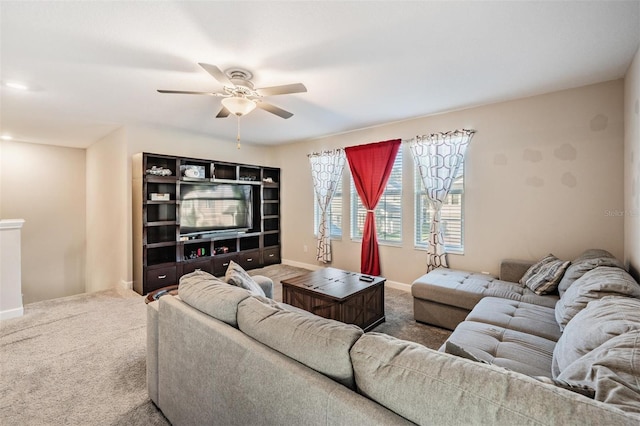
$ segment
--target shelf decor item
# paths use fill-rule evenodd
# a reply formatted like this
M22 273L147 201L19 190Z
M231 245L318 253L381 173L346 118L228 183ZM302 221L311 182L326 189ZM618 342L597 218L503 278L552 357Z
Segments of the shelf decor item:
M168 193L151 193L150 196L151 201L170 201L170 194Z
M199 179L206 179L205 171L205 167L198 165L180 165L181 172L183 177Z

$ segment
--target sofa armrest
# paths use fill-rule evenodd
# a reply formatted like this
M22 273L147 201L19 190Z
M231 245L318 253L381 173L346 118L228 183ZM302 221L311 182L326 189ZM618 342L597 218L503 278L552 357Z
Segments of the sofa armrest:
M251 277L261 288L264 292L266 297L273 300L273 289L274 285L272 280L265 276L259 275L255 275Z
M534 261L526 260L506 259L501 262L500 269L500 280L505 281L518 283L519 281L526 272L535 262Z

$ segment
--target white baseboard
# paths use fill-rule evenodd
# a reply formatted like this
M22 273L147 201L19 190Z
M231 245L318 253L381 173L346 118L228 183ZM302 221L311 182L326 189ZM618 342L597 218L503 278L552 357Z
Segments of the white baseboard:
M120 280L120 287L127 290L133 290L133 282L131 281Z
M23 316L24 312L23 306L18 308L10 309L11 310L0 311L0 320L3 320L15 318Z
M282 263L286 265L298 267L307 269L312 270L317 270L322 268L324 266L318 265L314 265L301 262L294 261L286 259L282 259ZM393 281L387 280L385 284L388 287L400 290L407 292L411 292L411 285L409 284Z
M411 285L409 284L393 281L391 281L387 280L385 284L388 287L396 289L407 292L411 292Z
M282 264L307 269L314 271L322 268L324 266L317 265L294 261L286 259L282 259Z

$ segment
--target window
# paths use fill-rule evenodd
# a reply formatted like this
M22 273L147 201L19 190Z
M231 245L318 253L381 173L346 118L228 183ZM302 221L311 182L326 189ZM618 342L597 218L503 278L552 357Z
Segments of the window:
M449 193L442 206L441 219L444 235L445 248L449 252L453 252L462 253L464 249L463 234L463 230L464 175L464 163L461 167ZM428 244L431 221L433 214L433 210L430 206L427 195L418 170L416 167L415 176L416 180L415 221L415 246L426 248Z
M402 242L402 150L399 150L395 160L393 166L386 188L377 205L375 210L375 214L377 237L379 243L386 243L397 244ZM361 202L352 179L351 180L351 239L362 239L366 210Z
M329 231L330 237L340 239L342 235L342 177L338 183L336 190L329 207ZM320 221L320 209L318 205L317 198L314 190L314 235L317 235Z

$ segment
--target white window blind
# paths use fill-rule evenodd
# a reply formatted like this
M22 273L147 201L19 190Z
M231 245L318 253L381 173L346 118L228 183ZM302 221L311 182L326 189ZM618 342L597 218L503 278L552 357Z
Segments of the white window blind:
M447 251L461 253L464 249L464 220L463 216L464 190L464 164L460 170L442 207L441 216L441 221L443 229L445 246ZM417 169L415 173L416 182L415 205L416 209L415 216L415 243L416 247L427 247L429 239L429 234L433 211L430 206L426 192L420 176Z

